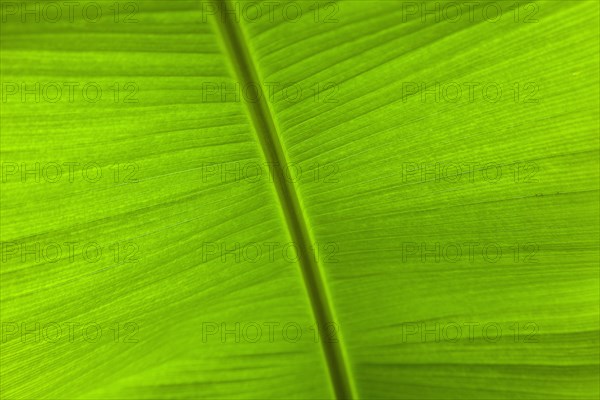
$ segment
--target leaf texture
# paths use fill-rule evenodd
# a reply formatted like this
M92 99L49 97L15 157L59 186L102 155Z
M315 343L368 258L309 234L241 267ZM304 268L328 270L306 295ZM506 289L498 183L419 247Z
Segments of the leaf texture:
M597 1L485 1L459 4L460 18L448 3L383 0L322 2L308 1L99 1L77 5L73 23L64 15L55 24L48 21L50 2L2 2L1 238L1 397L8 399L390 398L397 399L591 399L599 396L598 7ZM40 21L25 12L40 5Z

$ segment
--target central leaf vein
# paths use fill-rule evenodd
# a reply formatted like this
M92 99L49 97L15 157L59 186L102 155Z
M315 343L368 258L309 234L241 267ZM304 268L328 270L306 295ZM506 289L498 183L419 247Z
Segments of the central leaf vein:
M333 340L327 333L330 326L336 322L324 279L316 257L312 257L311 236L302 209L295 185L284 177L283 167L287 165L287 161L270 108L264 96L259 96L258 101L245 102L266 160L273 165L273 180L290 235L298 250L298 258L302 273L304 284L309 297L313 313L319 327L320 339L332 386L338 399L351 399L355 397L352 381L341 339ZM229 0L213 0L215 5L221 12L217 13L216 24L229 54L233 68L242 86L255 85L262 88L256 67L252 58L242 30L234 19L234 13Z

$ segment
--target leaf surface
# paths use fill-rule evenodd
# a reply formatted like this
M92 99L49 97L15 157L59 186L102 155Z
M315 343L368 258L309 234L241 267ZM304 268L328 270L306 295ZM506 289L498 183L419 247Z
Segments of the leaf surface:
M224 2L140 0L128 3L98 1L85 14L49 23L42 4L39 22L2 0L2 167L1 398L103 399L142 398L473 398L597 398L599 392L598 141L598 2L591 1L483 2L461 6L461 18L446 3L386 1L291 2L226 1L231 13L219 11ZM96 8L103 12L94 24L90 17Z

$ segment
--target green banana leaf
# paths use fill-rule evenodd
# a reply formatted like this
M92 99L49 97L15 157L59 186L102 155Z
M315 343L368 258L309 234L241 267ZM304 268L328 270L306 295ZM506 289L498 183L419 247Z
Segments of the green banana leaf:
M455 2L380 0L299 1L105 0L70 2L2 0L1 63L1 323L1 399L284 399L362 398L367 399L597 399L599 395L599 168L598 101L599 7L598 1L495 1Z

